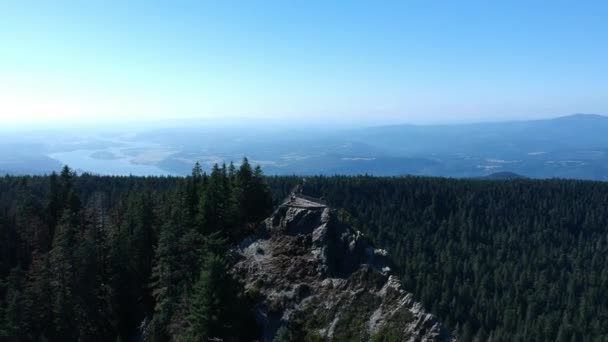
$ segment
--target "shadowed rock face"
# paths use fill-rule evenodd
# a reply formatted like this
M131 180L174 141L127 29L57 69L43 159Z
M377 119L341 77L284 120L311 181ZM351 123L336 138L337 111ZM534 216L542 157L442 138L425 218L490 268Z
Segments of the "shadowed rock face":
M297 200L284 203L265 223L265 231L262 236L249 239L242 244L238 251L241 257L233 269L234 274L244 282L248 293L256 298L256 315L263 332L262 341L272 341L278 330L287 331L297 340L362 341L452 341L450 334L434 316L425 312L401 286L397 278L391 275L386 251L373 248L361 233L346 224L339 222L333 210L320 203L315 203L307 199L308 204Z

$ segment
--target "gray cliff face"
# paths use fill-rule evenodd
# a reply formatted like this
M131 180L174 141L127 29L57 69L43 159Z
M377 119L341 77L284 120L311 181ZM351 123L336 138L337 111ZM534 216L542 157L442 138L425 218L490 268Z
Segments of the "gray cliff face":
M361 233L337 219L334 211L318 202L297 198L281 206L265 223L265 231L261 237L252 238L242 244L238 251L241 257L233 269L234 274L245 283L246 291L256 299L256 315L263 332L263 341L272 341L277 334L291 336L287 340L351 341L452 341L450 334L434 316L424 311L401 286L397 278L391 275L386 251L373 248Z

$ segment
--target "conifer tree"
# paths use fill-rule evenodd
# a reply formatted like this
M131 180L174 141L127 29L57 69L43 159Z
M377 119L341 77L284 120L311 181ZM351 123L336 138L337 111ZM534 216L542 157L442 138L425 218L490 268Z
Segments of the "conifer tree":
M2 323L0 323L0 337L9 340L16 340L27 333L25 323L26 323L24 309L24 294L23 296L24 278L23 272L19 267L15 267L10 273L7 279L5 287L5 301L1 319L2 317Z
M204 174L200 163L196 162L196 163L192 171L191 176L187 178L186 195L185 204L189 212L190 217L193 219L196 217L201 196L203 178Z
M221 231L228 236L234 236L234 231L237 225L238 213L235 200L231 190L231 185L227 175L225 164L221 168L215 164L209 177L207 186L201 201L201 207L199 211L199 221L204 234Z
M219 256L215 254L209 254L204 260L198 281L194 284L191 303L187 318L188 326L187 339L190 341L204 341L210 338L225 336L230 326L227 324L231 321L228 316L229 310L230 282L225 261Z
M43 340L47 339L51 336L53 336L54 326L52 314L52 304L50 300L53 298L52 279L50 260L48 254L40 256L35 256L26 277L24 305L30 321L29 329L28 329L33 340Z
M169 332L167 328L172 318L176 307L178 295L177 291L178 287L177 280L179 276L177 248L176 243L178 238L174 230L167 226L163 226L159 240L157 252L157 260L154 267L152 279L153 294L156 304L154 310L154 316L151 323L152 327L151 333L153 341L162 341L168 338Z
M254 204L250 218L250 222L256 222L265 218L272 212L273 204L272 196L269 189L261 168L258 164L254 170L252 181L251 200Z
M76 310L75 295L75 286L77 279L76 267L77 261L74 248L77 244L77 228L75 225L75 214L66 209L63 213L58 225L53 242L53 247L50 252L50 264L52 273L51 284L54 296L52 299L53 305L53 313L55 329L58 336L64 336L66 340L71 340L77 337L73 321L75 317Z
M239 208L242 216L241 219L243 223L254 223L263 219L270 214L272 207L272 197L265 182L261 168L258 165L253 171L247 159L248 158L244 158L238 171L236 177L236 197L239 203Z

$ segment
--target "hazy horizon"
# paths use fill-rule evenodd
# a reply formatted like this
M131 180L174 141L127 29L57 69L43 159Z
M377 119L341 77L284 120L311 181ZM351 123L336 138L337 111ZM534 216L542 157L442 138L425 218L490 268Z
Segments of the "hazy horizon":
M247 156L268 174L368 174L392 176L406 174L457 177L484 177L496 172L513 172L532 178L562 177L608 181L608 117L577 116L562 120L549 120L579 113L608 114L608 43L607 4L599 1L538 3L523 1L496 3L477 1L445 3L388 1L379 2L327 1L146 1L29 1L0 2L0 174L46 174L67 164L80 172L126 175L188 175L197 161L208 171L216 163L238 161Z
M43 121L11 122L0 126L0 132L12 132L63 131L67 132L74 131L81 133L101 133L108 132L112 133L146 131L157 129L204 128L223 130L234 128L254 128L263 131L302 130L308 130L312 129L319 132L337 132L345 130L372 128L377 127L410 125L423 127L442 126L456 126L480 124L496 124L516 122L530 122L556 119L573 116L584 115L608 117L602 113L562 113L557 115L541 115L522 118L516 117L500 117L481 119L424 120L394 121L363 120L359 121L346 121L338 119L331 121L332 119L313 121L302 118L293 119L287 118L271 118L267 117L259 118L214 118L184 117L148 119L144 118L109 119L94 121L85 121L73 120L69 122L49 122Z

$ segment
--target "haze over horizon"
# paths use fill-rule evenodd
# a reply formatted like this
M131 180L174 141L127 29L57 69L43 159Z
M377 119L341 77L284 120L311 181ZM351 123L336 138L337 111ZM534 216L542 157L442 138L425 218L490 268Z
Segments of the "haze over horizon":
M603 1L536 3L518 1L500 4L473 1L445 4L387 2L379 3L310 1L306 2L206 2L184 1L168 3L133 2L11 1L0 3L0 75L0 121L1 125L137 122L191 119L218 121L256 120L337 124L366 126L396 123L442 123L536 119L579 113L608 113L608 67L608 46L603 42L608 34L608 6Z

